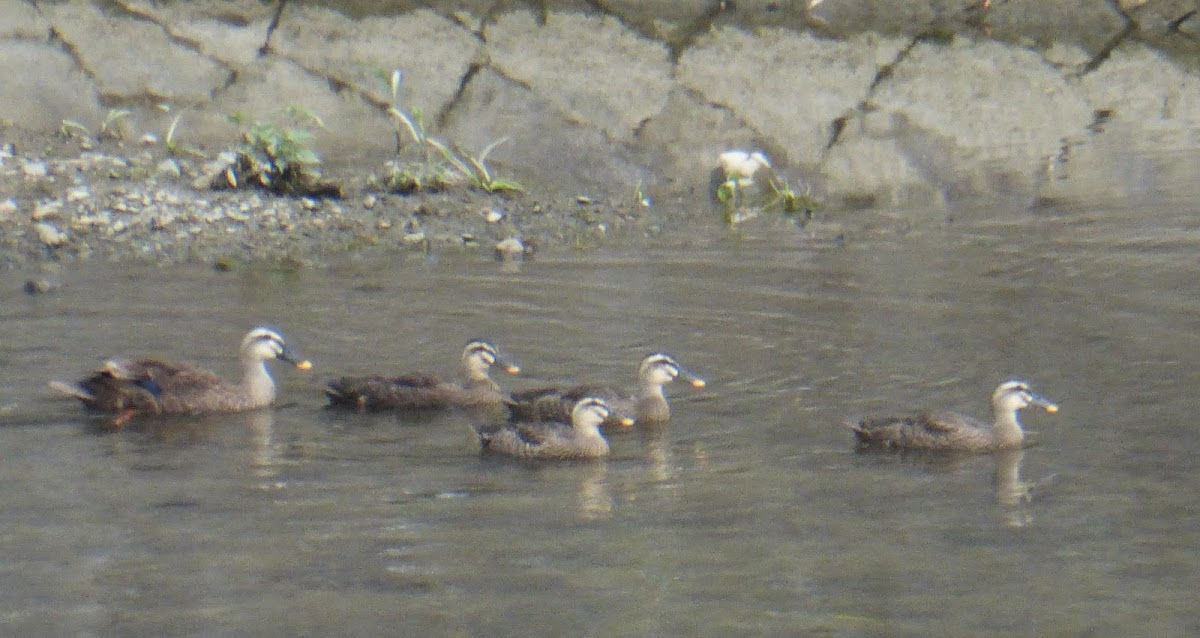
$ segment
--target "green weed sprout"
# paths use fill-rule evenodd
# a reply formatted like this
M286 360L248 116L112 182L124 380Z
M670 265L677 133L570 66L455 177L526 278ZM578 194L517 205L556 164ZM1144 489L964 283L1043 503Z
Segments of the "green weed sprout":
M255 184L278 193L341 197L341 188L337 184L322 180L317 166L322 162L311 146L312 134L307 127L323 128L324 124L320 117L302 106L294 105L283 110L289 125L258 121L246 126L244 116L236 113L230 116L230 120L242 127L241 142L235 150L236 160L223 173L228 186L235 188L243 184Z
M734 224L756 216L759 211L776 209L786 214L808 214L821 205L807 188L803 194L797 194L784 178L778 174L762 152L727 151L718 158L724 180L717 185L714 195L724 209L726 221Z
M393 121L396 139L396 154L400 155L405 145L406 136L419 147L420 159L416 162L404 162L398 158L389 162L385 183L390 190L405 193L421 191L440 191L467 179L473 187L491 193L524 192L524 187L516 181L497 177L487 166L486 159L495 148L509 139L503 138L488 145L476 157L461 152L456 145L451 146L429 135L422 111L415 107L406 112L399 105L399 96L403 78L402 72L396 68L387 79L391 98L387 113Z
M123 139L123 133L120 127L120 122L132 113L129 109L109 109L99 128L98 137L101 139L107 138L116 139Z
M177 140L177 135L183 114L179 113L172 120L167 130L163 139L164 147L169 154L176 157L183 155L190 155L199 158L204 158L207 156L202 151L193 146L185 146L180 144ZM172 107L168 104L158 104L159 109L168 114L172 111Z
M84 125L74 120L62 119L59 133L63 136L69 138L77 136L86 138L91 136L91 131Z
M524 187L516 181L494 177L486 165L486 158L495 148L508 141L508 138L502 138L487 145L478 156L470 156L456 147L452 150L443 143L435 139L431 139L427 142L436 148L442 155L444 160L465 177L470 180L473 187L491 193L524 192Z

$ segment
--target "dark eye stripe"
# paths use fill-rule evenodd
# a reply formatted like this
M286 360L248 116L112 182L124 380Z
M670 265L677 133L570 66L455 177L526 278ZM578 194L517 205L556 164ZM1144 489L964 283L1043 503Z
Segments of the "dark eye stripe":
M274 333L267 333L259 336L258 341L271 342L277 345L282 349L285 345L283 339L278 334Z

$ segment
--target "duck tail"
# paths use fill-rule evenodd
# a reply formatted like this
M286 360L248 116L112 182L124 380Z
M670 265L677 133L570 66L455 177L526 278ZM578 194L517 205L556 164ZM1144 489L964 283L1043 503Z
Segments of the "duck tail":
M852 431L860 443L866 443L872 441L872 434L870 429L866 427L862 420L846 419L841 422L842 426Z
M78 399L85 402L91 402L95 400L95 396L76 384L54 380L49 382L48 386L53 390L67 396Z

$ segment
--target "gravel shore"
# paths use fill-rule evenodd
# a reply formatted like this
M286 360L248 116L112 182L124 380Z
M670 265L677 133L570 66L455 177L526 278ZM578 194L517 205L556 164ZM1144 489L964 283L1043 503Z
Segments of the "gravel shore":
M375 255L405 251L470 251L502 259L520 259L539 251L571 251L599 246L608 241L628 242L686 228L687 219L647 200L614 201L586 194L539 197L536 193L490 194L459 185L440 193L394 194L368 186L369 176L329 174L346 191L342 198L279 195L255 188L217 190L206 186L219 161L172 156L157 145L112 141L99 142L42 135L0 148L0 186L7 195L0 202L0 261L7 269L51 262L73 262L91 259L208 264L224 269L244 263L285 263L301 266L321 265L329 258L361 253Z

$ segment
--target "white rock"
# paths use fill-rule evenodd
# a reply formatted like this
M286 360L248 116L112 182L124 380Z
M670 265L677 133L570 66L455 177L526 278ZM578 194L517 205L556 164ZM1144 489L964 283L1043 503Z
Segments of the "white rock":
M0 220L5 220L12 219L20 209L15 199L11 198L0 201Z
M68 191L66 195L66 203L75 203L89 199L91 195L89 189L85 187L77 187Z
M770 168L770 163L761 151L730 150L719 155L719 165L727 179L751 179L761 168Z
M26 161L23 166L23 171L26 178L33 179L43 178L47 176L49 172L47 163L43 161Z
M182 177L182 170L178 162L172 158L167 158L160 162L156 167L156 174L161 176Z
M57 199L40 202L38 203L31 217L33 221L39 221L47 219L57 219L62 217L63 202Z
M68 239L67 235L61 232L53 225L43 222L37 222L34 227L40 239L46 246L55 247L61 246L67 243Z
M525 253L525 246L520 237L514 236L500 241L495 245L495 251L497 258L503 261L522 259Z
M495 209L491 209L485 213L485 220L489 223L496 223L504 219L505 215L503 212Z

